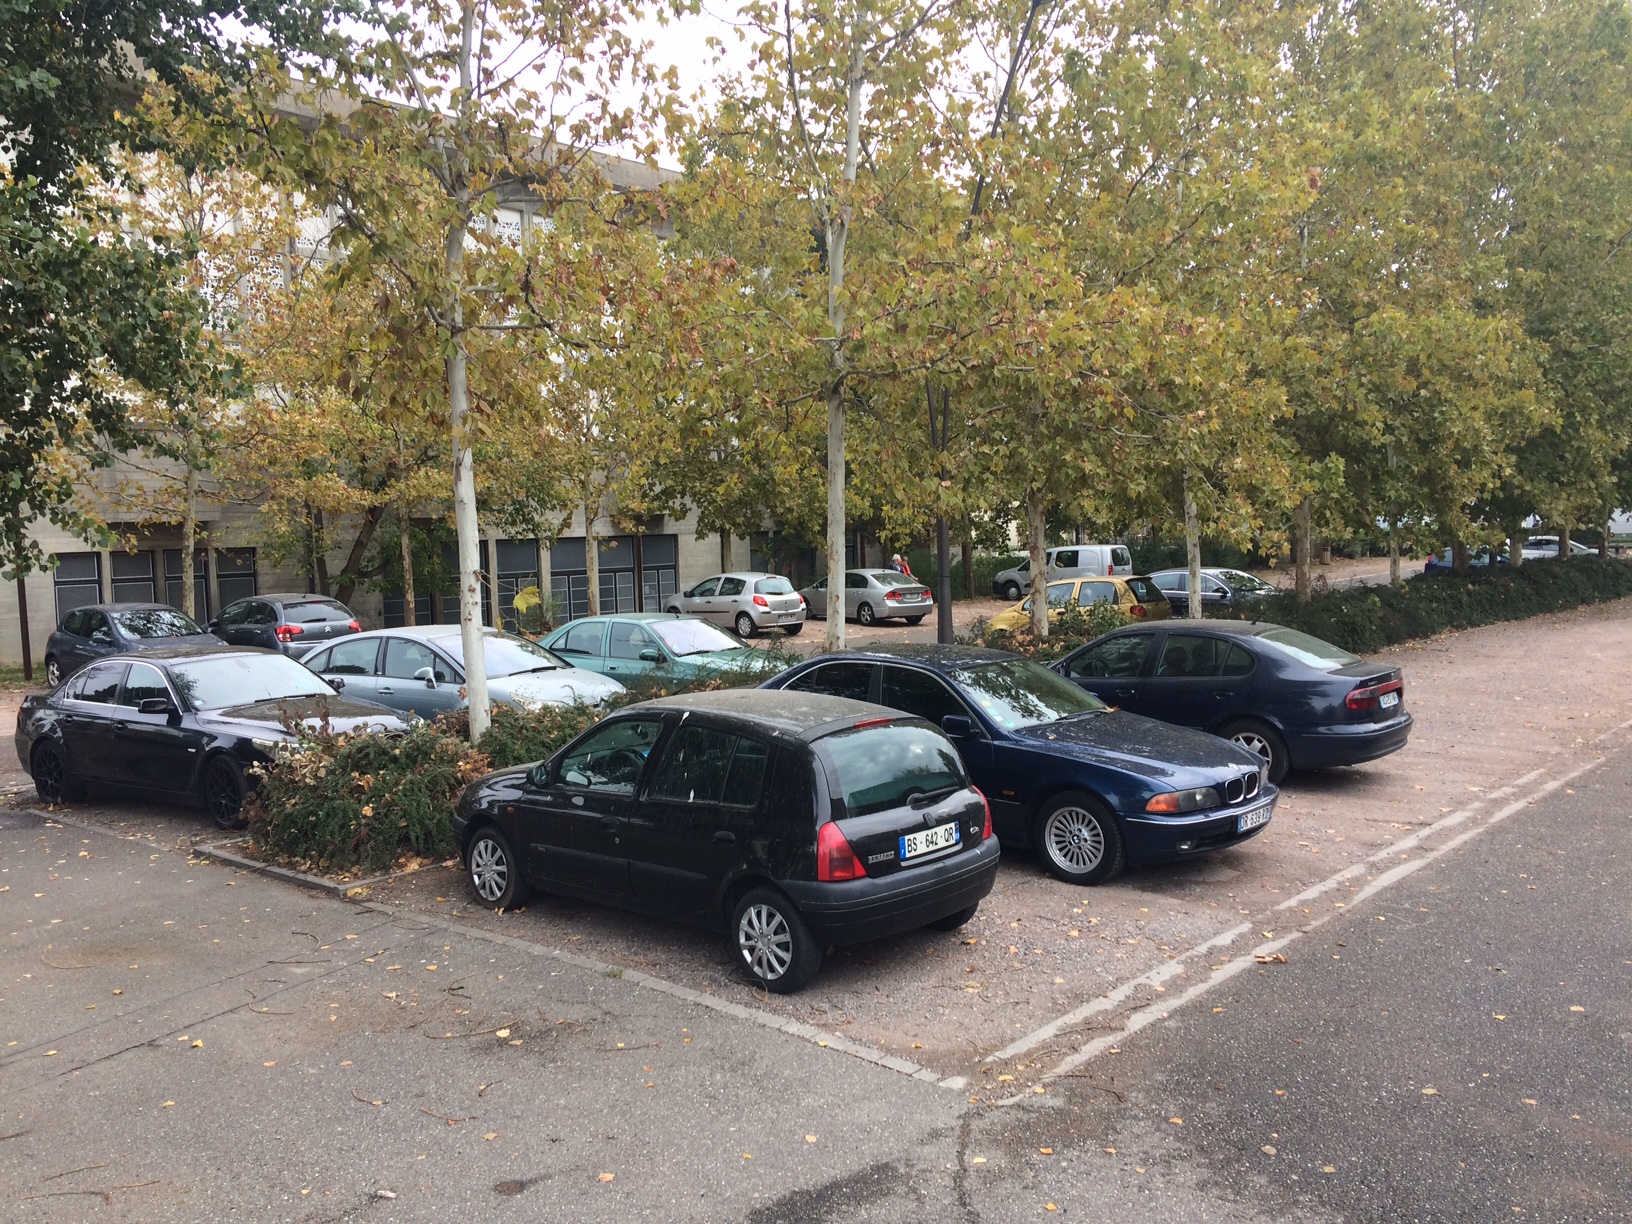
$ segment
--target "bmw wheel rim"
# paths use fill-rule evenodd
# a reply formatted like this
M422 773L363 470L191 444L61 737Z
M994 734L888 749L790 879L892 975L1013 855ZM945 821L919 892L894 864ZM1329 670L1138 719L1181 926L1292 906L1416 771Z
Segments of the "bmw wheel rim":
M495 841L488 838L478 839L472 850L470 862L470 870L473 887L485 901L496 902L504 893L508 884L509 867L505 854Z
M749 970L763 981L775 981L787 972L793 957L792 933L784 916L772 906L758 903L745 909L739 921L738 932L739 949Z
M38 788L49 803L56 803L62 799L64 767L62 759L55 751L45 750L37 756L35 778Z
M1254 753L1269 763L1273 763L1273 751L1267 740L1260 734L1250 731L1243 731L1231 736L1232 741Z
M229 820L237 816L242 805L243 797L235 771L224 761L218 761L211 769L209 777L209 796L211 813L219 820Z
M1059 809L1050 816L1046 826L1044 840L1047 851L1057 864L1072 872L1088 872L1098 866L1105 854L1105 834L1098 819L1087 810L1074 806L1067 806Z

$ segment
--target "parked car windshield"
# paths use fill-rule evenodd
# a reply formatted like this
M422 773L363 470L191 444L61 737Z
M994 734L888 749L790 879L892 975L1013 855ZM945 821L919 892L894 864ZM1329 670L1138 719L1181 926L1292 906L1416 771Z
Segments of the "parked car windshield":
M980 664L958 670L955 677L960 686L980 707L984 713L1001 727L1012 729L1030 726L1076 715L1109 709L1102 701L1056 674L1029 660L1014 659Z
M504 633L486 635L484 649L487 677L494 678L534 671L571 667L568 663L542 646L520 637ZM456 637L437 640L439 645L463 668L462 640Z
M321 678L294 660L270 652L209 658L174 664L169 671L177 691L194 711L217 710L283 698L335 695L335 690Z
M183 612L167 608L153 609L139 609L113 613L113 618L120 630L128 637L138 639L152 639L203 634L204 630Z
M839 732L817 741L836 771L846 808L851 815L861 815L904 805L915 795L961 788L968 783L955 747L941 734L926 727L907 724L871 727Z
M794 593L794 589L785 577L771 577L757 580L754 588L756 593L767 595L785 595Z
M1359 657L1313 636L1288 628L1269 629L1258 636L1258 641L1297 661L1324 671L1332 671L1360 661Z
M1230 570L1219 571L1219 576L1235 590L1246 592L1269 592L1275 589L1272 585L1246 572Z
M697 620L653 621L649 627L676 657L741 648L741 642L709 622Z
M349 621L353 619L353 613L339 602L331 600L312 600L295 603L284 604L286 622L293 624L303 624L330 621Z

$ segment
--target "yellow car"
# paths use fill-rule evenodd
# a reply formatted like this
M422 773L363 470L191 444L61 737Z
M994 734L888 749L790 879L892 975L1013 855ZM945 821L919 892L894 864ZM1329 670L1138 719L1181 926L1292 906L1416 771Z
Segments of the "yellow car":
M1063 580L1047 584L1050 622L1059 621L1065 607L1075 604L1083 607L1102 602L1112 603L1137 620L1161 620L1171 617L1171 606L1162 591L1146 576L1133 575L1124 577L1088 577ZM990 620L990 629L1012 631L1024 630L1030 625L1031 602L1028 598Z

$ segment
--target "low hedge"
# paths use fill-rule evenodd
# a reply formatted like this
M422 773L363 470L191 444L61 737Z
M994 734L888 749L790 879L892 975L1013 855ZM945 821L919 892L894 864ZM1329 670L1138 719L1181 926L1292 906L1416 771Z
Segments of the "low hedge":
M1051 619L1047 638L1034 638L1029 629L1013 631L992 629L986 619L976 620L967 633L958 637L960 643L1014 652L1041 662L1049 662L1064 656L1085 643L1105 633L1131 623L1131 618L1117 607L1106 602L1084 606L1066 606L1058 619Z
M1355 586L1328 590L1300 605L1291 591L1271 596L1236 614L1292 627L1359 654L1452 629L1464 629L1564 610L1632 595L1632 562L1583 556L1562 560L1525 561L1518 569L1502 566L1456 574L1422 574L1396 586Z

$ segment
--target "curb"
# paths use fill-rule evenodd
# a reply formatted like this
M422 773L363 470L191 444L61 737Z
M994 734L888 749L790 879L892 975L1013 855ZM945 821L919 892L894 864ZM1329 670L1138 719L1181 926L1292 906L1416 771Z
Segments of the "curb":
M347 882L338 882L234 853L226 847L244 845L244 839L233 839L228 841L194 847L194 853L235 867L327 893L343 899L348 897L354 890L371 887L389 880L414 873L403 871L397 871Z

